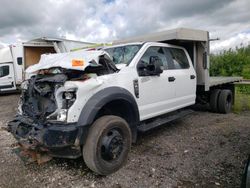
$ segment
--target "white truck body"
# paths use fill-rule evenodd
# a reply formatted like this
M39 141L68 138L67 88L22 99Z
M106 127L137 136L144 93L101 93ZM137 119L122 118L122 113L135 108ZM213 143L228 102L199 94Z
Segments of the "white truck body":
M37 152L46 151L48 155L55 157L77 158L81 155L89 168L99 174L106 175L114 172L123 166L127 158L132 141L136 142L137 132L144 132L190 113L192 110L185 108L197 103L210 104L212 112L229 113L233 102L233 82L240 80L242 78L209 78L209 41L208 32L204 31L185 29L178 29L137 38L117 41L117 45L94 51L81 50L70 53L43 55L41 61L27 70L36 74L22 84L22 94L19 106L19 112L13 121L9 122L9 129L23 147Z
M69 52L75 49L83 47L94 44L85 42L69 40L64 39L43 37L44 38L39 38L31 40L27 42L20 43L15 45L11 45L7 47L0 49L0 92L5 92L16 91L19 87L22 82L30 76L25 73L26 68L39 62L41 54L58 53Z
M176 110L194 104L196 96L196 79L189 80L190 75L196 75L195 71L189 57L190 68L183 70L164 70L160 76L138 77L137 69L136 68L137 64L147 49L152 46L181 48L180 49L184 50L188 58L188 54L185 49L172 45L150 42L143 46L128 66L122 66L118 74L110 74L101 76L87 80L85 84L70 81L68 84L74 84L77 88L77 96L79 96L73 106L68 110L68 122L77 122L81 113L81 110L92 96L99 91L109 87L115 87L126 88L130 93L134 93L133 81L138 79L140 91L140 97L135 99L138 105L141 121ZM174 76L177 80L174 82L166 82L169 76ZM184 83L185 87L182 87ZM80 94L84 92L84 95Z

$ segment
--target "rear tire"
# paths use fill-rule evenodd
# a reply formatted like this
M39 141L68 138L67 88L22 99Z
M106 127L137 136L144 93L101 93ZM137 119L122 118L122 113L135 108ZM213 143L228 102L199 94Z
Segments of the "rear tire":
M91 170L101 175L107 175L115 172L119 169L126 163L131 145L132 140L131 131L127 122L123 119L117 116L107 115L108 116L103 116L96 120L90 128L87 138L86 142L83 148L83 157L86 164Z
M250 156L249 156L243 172L242 180L241 184L241 188L249 188L250 186Z
M222 113L226 114L231 112L233 98L231 90L222 90L220 93L218 100L218 108L220 113Z
M220 89L216 89L214 90L213 90L210 96L210 105L211 111L217 113L218 111L218 101L219 95L221 91Z

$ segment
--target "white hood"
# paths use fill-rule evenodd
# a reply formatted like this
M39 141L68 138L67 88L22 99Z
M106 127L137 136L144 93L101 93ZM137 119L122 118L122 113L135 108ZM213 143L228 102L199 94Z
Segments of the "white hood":
M43 69L47 69L55 67L59 67L67 69L81 70L83 71L86 67L90 65L93 66L97 66L99 61L99 56L106 54L109 58L109 56L106 52L101 50L96 51L92 51L80 50L79 51L64 53L52 54L46 55L42 55L40 60L39 63L34 65L27 68L26 72L29 73L34 73L38 71Z

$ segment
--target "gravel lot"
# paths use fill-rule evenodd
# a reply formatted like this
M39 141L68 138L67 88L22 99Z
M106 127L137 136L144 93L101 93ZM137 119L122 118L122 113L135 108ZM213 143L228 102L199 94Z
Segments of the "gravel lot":
M239 187L244 164L250 151L250 112L244 112L240 114L234 114L232 113L227 115L215 114L205 111L197 111L191 115L182 119L173 122L154 130L139 135L138 142L132 146L127 165L116 173L106 177L98 176L88 170L81 158L76 160L58 159L54 159L45 164L39 165L34 163L26 164L12 151L16 143L14 137L4 130L6 123L14 116L19 95L13 94L0 96L0 187L54 187L58 186L65 187L111 187L115 188L124 187L225 187Z

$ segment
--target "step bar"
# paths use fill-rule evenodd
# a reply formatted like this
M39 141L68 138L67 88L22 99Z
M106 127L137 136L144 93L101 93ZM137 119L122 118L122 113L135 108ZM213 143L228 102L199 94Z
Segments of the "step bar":
M140 124L137 128L138 131L141 132L145 132L149 130L157 127L170 122L177 119L182 118L194 112L193 110L189 109L183 109L185 110L180 110L170 113L170 114L158 117L151 120L148 120Z

